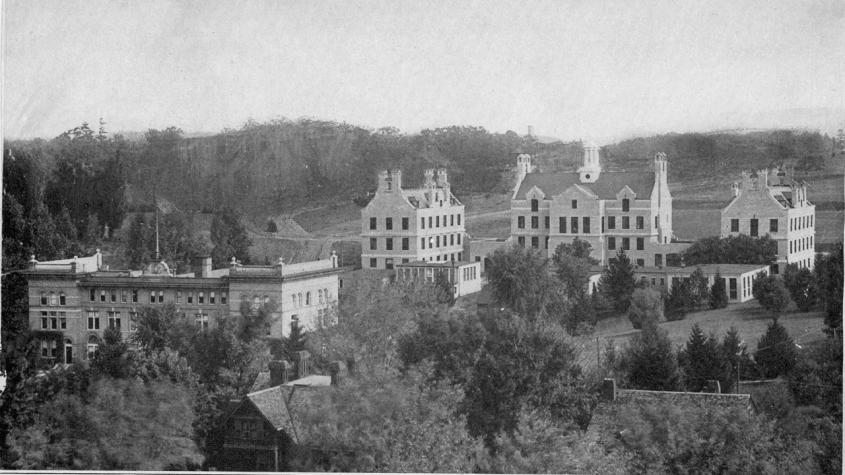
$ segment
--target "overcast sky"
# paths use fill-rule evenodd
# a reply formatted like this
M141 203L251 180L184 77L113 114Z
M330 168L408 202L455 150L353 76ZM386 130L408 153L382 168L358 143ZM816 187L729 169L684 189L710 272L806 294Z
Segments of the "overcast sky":
M633 134L759 126L784 125L833 128L845 125L845 1L629 1L479 2L379 1L81 1L7 0L3 2L4 78L3 129L6 137L52 137L84 121L106 120L110 131L138 131L175 125L186 131L218 132L225 127L238 127L247 119L297 118L305 116L375 127L390 125L410 133L427 127L457 124L480 125L494 131L535 129L536 134L604 142Z

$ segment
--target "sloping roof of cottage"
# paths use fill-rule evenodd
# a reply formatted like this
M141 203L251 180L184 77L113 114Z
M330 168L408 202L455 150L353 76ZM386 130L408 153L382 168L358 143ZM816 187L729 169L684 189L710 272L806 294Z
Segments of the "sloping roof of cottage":
M317 386L293 386L281 385L248 394L247 397L263 416L277 431L281 430L288 434L296 443L304 443L303 436L307 439L309 433L307 428L302 422L315 413L324 413L333 407L330 398L329 388Z
M578 185L589 190L603 200L615 200L618 192L627 186L635 193L638 199L649 199L655 182L655 177L653 171L643 172L614 172L602 171L595 183L581 183L580 174L575 172L530 173L524 178L514 199L524 200L529 190L536 186L541 189L548 199L565 191L573 185Z

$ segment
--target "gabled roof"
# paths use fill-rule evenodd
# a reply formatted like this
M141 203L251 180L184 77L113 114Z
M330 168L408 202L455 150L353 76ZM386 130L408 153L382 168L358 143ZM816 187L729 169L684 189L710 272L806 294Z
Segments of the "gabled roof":
M401 191L403 197L415 208L429 208L434 206L434 201L429 200L429 190L424 188L416 189L405 189L404 187ZM461 204L459 200L450 192L448 194L449 205L456 206L460 206ZM442 188L436 188L442 192L446 191Z
M535 186L542 190L549 199L564 192L573 185L577 185L597 195L599 199L610 200L615 200L617 193L627 186L635 193L638 199L649 199L654 186L655 177L653 172L612 172L602 171L596 183L581 183L579 173L573 172L528 173L522 182L514 198L521 200L526 199L526 194Z
M326 387L317 387L281 385L250 393L246 397L269 423L278 431L283 431L297 443L303 443L302 436L310 434L303 423L312 414L325 412L332 407L330 399L330 389Z

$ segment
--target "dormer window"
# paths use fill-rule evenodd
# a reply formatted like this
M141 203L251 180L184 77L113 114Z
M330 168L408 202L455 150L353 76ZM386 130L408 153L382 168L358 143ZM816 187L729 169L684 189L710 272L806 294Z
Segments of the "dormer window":
M535 199L531 199L531 211L533 212L537 212L539 208L539 200Z
M577 200L571 200L571 208L573 209L577 209Z
M622 201L622 211L624 212L628 212L630 208L630 200L627 198L623 198Z

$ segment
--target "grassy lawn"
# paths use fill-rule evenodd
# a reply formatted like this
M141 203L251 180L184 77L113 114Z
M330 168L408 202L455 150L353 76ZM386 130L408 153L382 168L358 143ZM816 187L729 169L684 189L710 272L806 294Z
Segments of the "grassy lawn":
M705 333L715 333L720 340L732 325L736 327L750 351L754 351L760 338L765 332L771 320L770 314L759 306L755 300L740 304L733 304L724 309L708 310L688 314L684 320L660 323L660 327L667 331L672 342L677 346L685 344L694 324L698 323ZM824 325L822 312L786 312L778 319L795 342L803 346L825 338L823 331ZM602 349L606 340L612 339L618 348L636 333L627 317L617 317L603 320L598 323L593 339L600 337Z

